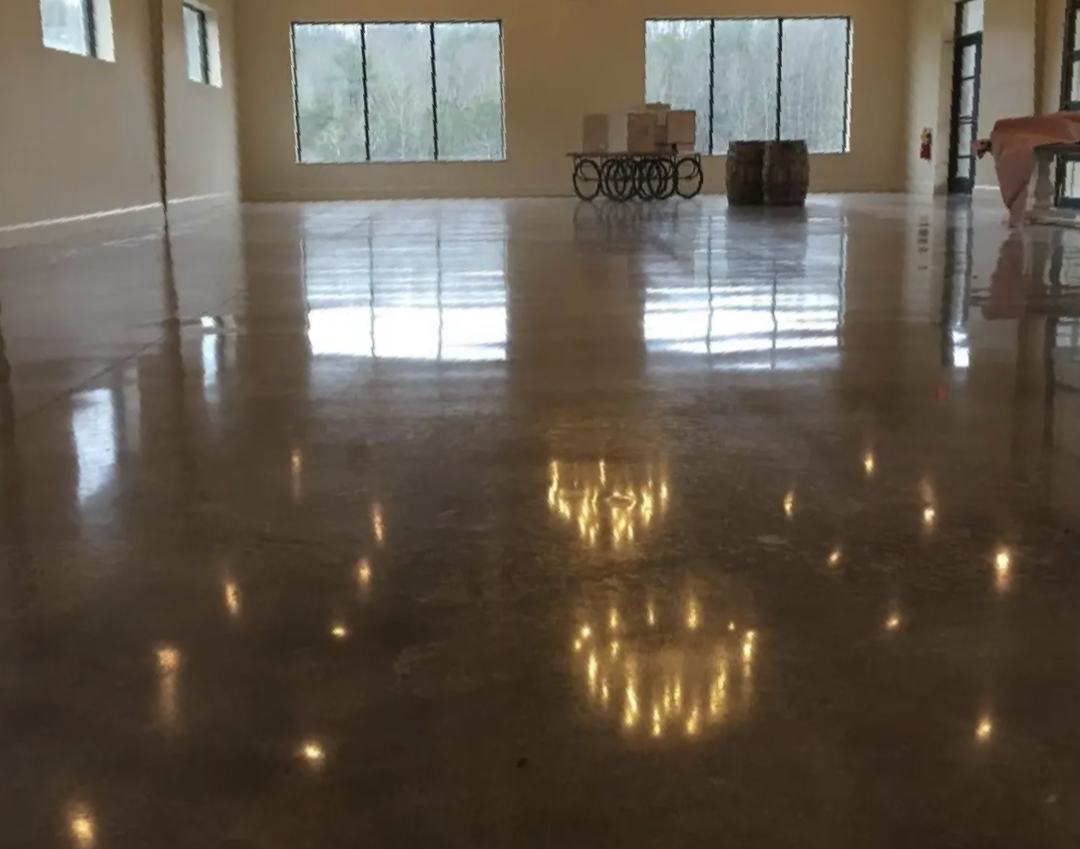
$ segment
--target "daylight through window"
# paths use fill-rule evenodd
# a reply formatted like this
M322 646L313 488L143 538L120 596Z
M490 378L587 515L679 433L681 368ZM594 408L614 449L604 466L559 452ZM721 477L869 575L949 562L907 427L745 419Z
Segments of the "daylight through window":
M499 22L369 24L355 23L293 24L294 77L298 160L304 163L351 163L371 161L493 160L504 159L501 30Z
M210 70L207 18L206 11L185 3L182 7L185 39L187 74L189 80L206 84L210 84Z
M93 0L41 0L41 16L43 43L47 47L54 49L86 56L96 56L94 9Z
M851 27L850 18L773 18L761 19L653 20L646 21L646 100L698 111L697 150L709 153L725 153L731 140L805 139L811 153L835 153L848 151Z

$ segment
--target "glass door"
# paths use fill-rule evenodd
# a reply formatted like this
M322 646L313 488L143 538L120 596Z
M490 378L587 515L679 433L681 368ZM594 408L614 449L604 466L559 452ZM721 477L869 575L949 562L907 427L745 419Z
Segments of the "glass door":
M976 161L971 144L978 139L978 112L982 46L983 0L963 0L957 4L954 55L954 76L950 148L949 192L954 193L971 194L974 183Z

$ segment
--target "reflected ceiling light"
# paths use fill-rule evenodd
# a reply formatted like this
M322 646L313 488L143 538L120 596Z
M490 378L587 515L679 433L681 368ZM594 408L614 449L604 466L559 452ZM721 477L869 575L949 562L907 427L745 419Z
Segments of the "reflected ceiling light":
M842 551L840 547L836 547L829 554L827 562L829 567L836 567L841 562L842 556Z
M290 458L291 478L291 494L294 501L299 501L302 495L303 456L300 449L294 448L291 452Z
M901 616L897 613L893 613L886 619L885 626L886 630L891 631L897 631L902 623Z
M876 466L875 456L872 451L867 451L863 456L862 462L865 473L868 477L873 476Z
M371 566L370 561L367 557L363 557L358 561L356 569L357 582L360 586L365 588L370 584L371 576Z
M173 646L161 646L156 651L156 657L159 674L159 682L157 708L159 720L164 728L171 731L178 726L180 713L178 694L179 684L179 670L182 660L182 653Z
M993 731L993 725L990 718L987 716L980 719L976 727L975 734L976 740L980 742L986 742L991 738Z
M1011 579L1012 557L1011 552L1006 548L1003 547L998 549L994 556L995 578L994 582L995 588L998 592L1004 592L1008 590Z
M746 633L743 643L742 650L743 660L749 662L753 657L756 634L755 632L751 630Z
M375 502L372 506L372 523L373 531L376 543L381 546L384 542L385 531L382 506L380 502Z
M701 624L701 613L696 599L691 599L688 603L686 617L686 626L691 630L697 630Z
M700 730L700 710L696 704L692 709L686 723L686 732L687 736L697 736Z
M339 622L334 624L331 629L331 634L337 639L342 640L348 637L349 632L345 624Z
M650 602L647 606L647 621L648 625L652 627L656 625L656 614L654 605Z
M74 843L80 849L89 849L95 845L96 829L92 814L89 808L81 804L75 804L71 809L68 818L69 829Z
M300 752L301 757L309 764L315 767L321 767L325 761L326 754L323 747L319 741L315 740L308 740L301 745Z
M790 518L794 515L796 499L795 493L794 491L790 491L784 495L783 508L786 517Z
M923 524L927 528L932 528L936 520L936 509L932 506L927 505L923 510L922 517Z
M618 629L619 623L619 615L616 608L610 608L609 613L609 629L614 631Z
M159 670L163 673L171 673L178 670L181 662L181 654L179 650L170 646L162 646L157 649L156 654L157 662Z
M224 583L223 587L224 591L224 602L230 618L237 619L240 613L240 594L238 586L233 580L227 578Z

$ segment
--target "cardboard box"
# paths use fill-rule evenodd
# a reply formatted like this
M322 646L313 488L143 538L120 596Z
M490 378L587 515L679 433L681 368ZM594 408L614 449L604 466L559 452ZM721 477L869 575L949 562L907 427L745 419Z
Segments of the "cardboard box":
M656 112L627 112L627 151L637 153L650 153L656 150L656 139L658 122Z
M609 116L605 114L586 114L583 118L582 145L581 151L588 153L598 153L607 152L609 140Z
M608 115L608 138L606 151L610 153L623 152L650 153L655 151L657 123L655 113L647 111L630 111Z
M673 144L694 144L696 137L696 112L692 110L670 110L667 114L667 142Z

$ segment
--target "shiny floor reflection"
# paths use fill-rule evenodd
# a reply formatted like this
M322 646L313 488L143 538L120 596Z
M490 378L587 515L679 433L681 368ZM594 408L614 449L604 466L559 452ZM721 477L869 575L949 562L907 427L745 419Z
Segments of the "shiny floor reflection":
M1040 228L1009 234L995 207L869 197L813 199L805 213L728 210L722 200L596 207L563 200L269 206L184 214L170 242L123 233L0 251L0 842L2 847L312 847L369 845L690 847L717 840L756 846L1075 846L1080 839L1080 749L1072 729L1080 693L1075 530L1080 513L1080 233Z

